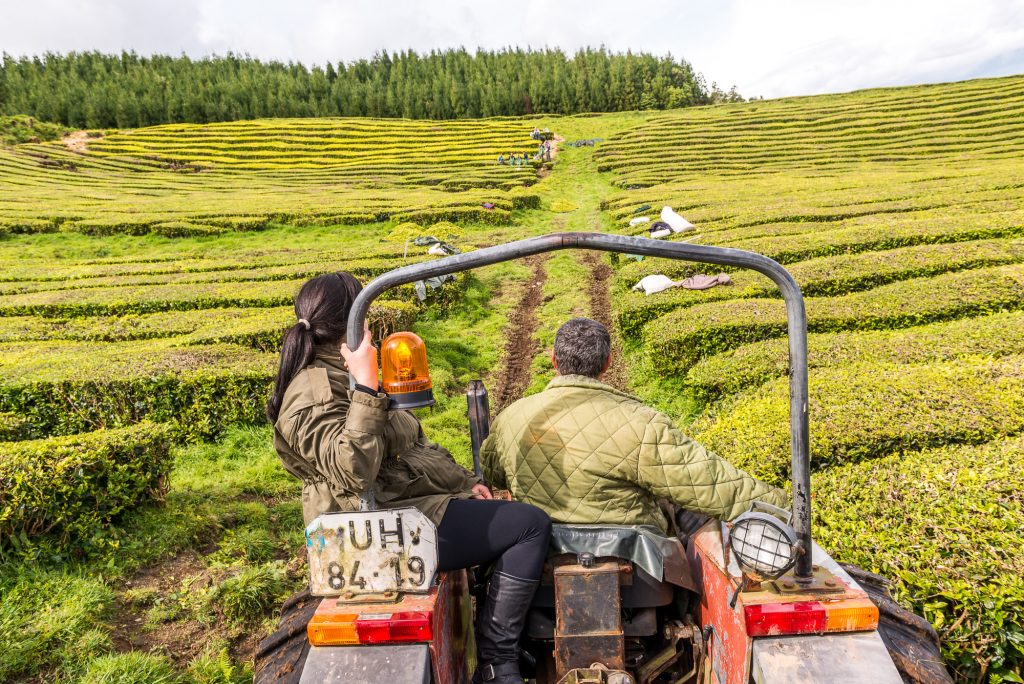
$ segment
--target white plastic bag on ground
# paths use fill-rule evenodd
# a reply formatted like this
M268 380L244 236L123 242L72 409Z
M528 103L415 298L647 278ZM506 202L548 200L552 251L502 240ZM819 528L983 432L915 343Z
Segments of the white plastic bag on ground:
M629 221L629 225L632 227L638 225L649 222L650 220L649 218L644 216L645 217L638 217L634 218Z
M661 220L668 224L672 228L673 232L681 232L695 230L695 226L676 212L669 206L664 206L660 215Z
M677 282L662 274L655 274L644 277L638 283L631 288L635 291L643 291L647 296L677 286Z

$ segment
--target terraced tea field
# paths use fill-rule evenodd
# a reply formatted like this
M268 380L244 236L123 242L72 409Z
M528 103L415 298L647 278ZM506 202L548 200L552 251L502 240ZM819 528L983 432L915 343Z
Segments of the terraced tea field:
M171 236L216 234L225 230L259 230L274 222L298 226L356 224L387 220L508 222L510 209L536 204L536 196L522 190L538 180L535 168L525 165L495 167L498 154L536 152L527 122L502 119L456 122L344 119L284 120L235 123L163 126L137 131L113 132L100 138L76 137L65 146L59 142L21 145L0 151L0 232L76 231L92 234L159 234Z
M752 103L661 114L596 150L597 163L621 190L605 202L618 225L671 204L699 228L682 239L761 252L785 264L804 290L810 332L811 441L816 535L841 558L897 579L899 594L939 629L950 665L961 678L1014 676L1024 658L1022 449L1018 435L1024 432L1024 167L1021 161L1024 79L1015 78ZM788 477L788 390L784 307L774 284L757 274L732 273L733 285L705 291L672 290L649 296L629 290L642 276L662 272L676 279L694 268L650 259L621 266L612 285L620 333L628 340L637 385L660 386L649 378L678 377L672 386L694 401L694 436L769 482L784 483Z
M86 681L99 672L161 667L196 683L217 667L242 681L255 643L273 622L273 609L301 579L298 487L276 462L265 427L260 427L282 329L294 323L290 300L307 277L344 268L365 279L410 261L433 258L405 241L416 233L441 233L464 250L557 229L646 233L628 221L671 205L698 228L669 238L761 251L785 264L803 287L808 309L815 534L837 557L893 578L896 595L938 628L950 670L962 681L1012 681L1024 662L1024 444L1024 166L1021 162L1024 77L637 114L447 122L306 119L166 126L53 143L0 148L0 386L0 483L28 483L0 494L1 552L11 559L0 574L0 623L20 646L0 656L0 680ZM735 271L732 285L645 295L629 289L645 275L661 273L677 278L703 269L662 260L566 253L488 269L446 285L421 303L410 287L395 292L371 311L375 335L410 326L427 340L440 406L423 417L429 435L469 462L461 387L483 376L501 404L541 388L552 372L547 349L559 324L574 314L606 320L613 328L617 358L609 381L669 410L692 435L757 475L783 484L788 476L785 321L775 286L760 276ZM546 125L568 140L604 138L596 147L563 147L550 170L496 165L497 155L532 150L529 129ZM243 610L234 598L250 585L264 600ZM68 598L49 613L39 597L54 593ZM163 506L137 506L140 499L163 499Z

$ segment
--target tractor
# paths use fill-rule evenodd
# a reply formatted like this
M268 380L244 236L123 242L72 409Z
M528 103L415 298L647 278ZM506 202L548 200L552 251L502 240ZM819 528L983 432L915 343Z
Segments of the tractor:
M554 250L583 249L677 259L757 270L777 283L787 306L791 383L792 513L762 505L727 524L680 511L671 512L672 536L644 526L555 524L544 576L532 604L520 645L524 675L540 684L785 684L796 682L899 684L903 681L878 631L879 610L860 583L812 540L808 426L807 339L804 303L798 284L782 266L765 256L741 250L597 233L564 233L541 236L395 269L371 281L354 302L346 333L350 346L359 346L369 305L389 288ZM426 517L412 508L377 510L369 491L359 512L324 514L306 528L311 593L322 598L307 628L310 645L300 681L399 684L461 684L469 682L475 667L473 620L473 572L437 572L436 529ZM391 359L387 340L381 345L382 369L397 368L410 383L414 406L431 404L423 354L408 351ZM487 434L488 408L485 387L475 380L467 392L474 466L480 473L479 448ZM419 339L404 332L403 345Z

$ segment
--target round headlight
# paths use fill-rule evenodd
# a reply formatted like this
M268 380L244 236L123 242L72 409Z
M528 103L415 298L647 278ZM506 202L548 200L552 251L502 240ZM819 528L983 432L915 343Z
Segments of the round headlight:
M775 579L785 573L796 562L796 535L794 530L774 516L763 513L747 513L738 517L733 524L730 534L730 544L738 562L742 569L759 580L764 581Z

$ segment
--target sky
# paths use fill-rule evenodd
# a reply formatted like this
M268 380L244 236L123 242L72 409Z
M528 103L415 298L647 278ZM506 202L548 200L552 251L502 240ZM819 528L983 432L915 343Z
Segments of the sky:
M518 2L483 0L290 0L286 2L247 0L0 0L0 51L16 56L87 50L114 52L127 49L143 54L187 54L194 57L230 52L311 65L369 57L378 50L517 47L574 49L602 45L614 51L643 51L685 59L707 79L726 89L735 84L743 96L780 97L1024 73L1024 0L632 0L614 3L600 0L522 0Z

